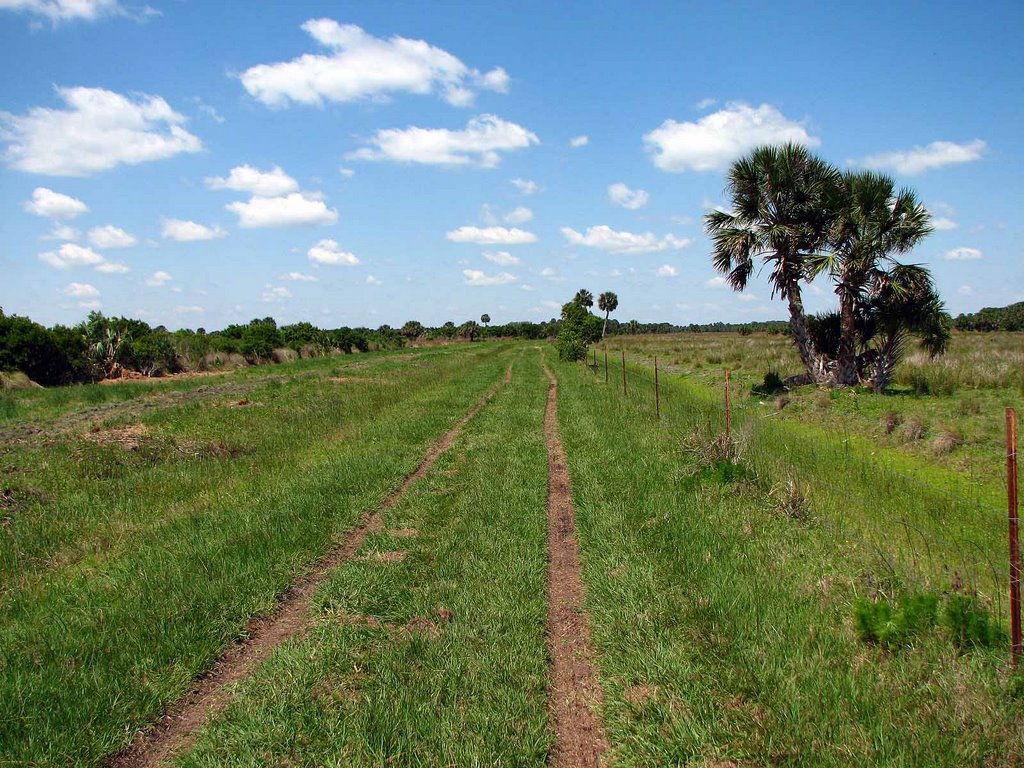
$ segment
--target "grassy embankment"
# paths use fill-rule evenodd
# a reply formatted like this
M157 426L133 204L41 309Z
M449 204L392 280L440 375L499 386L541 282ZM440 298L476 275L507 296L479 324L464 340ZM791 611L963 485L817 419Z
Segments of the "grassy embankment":
M369 536L358 559L345 563L322 589L314 605L315 626L302 638L282 646L254 677L242 684L233 705L201 734L197 747L179 762L191 768L216 765L257 766L272 764L369 766L544 766L549 742L546 711L545 583L547 463L542 428L547 383L534 350L526 348L515 364L513 379L466 427L454 445L393 509L386 512L382 530Z
M18 393L17 412L35 414L42 433L30 434L19 424L18 440L5 442L0 461L5 470L0 586L0 762L43 765L92 764L127 742L135 729L158 714L164 703L179 696L253 614L270 609L279 593L365 511L379 503L421 459L427 445L441 435L502 375L509 357L507 344L476 346L356 361L321 360L225 377L219 388L202 379L165 385L195 394L178 400L155 388L126 383L101 396L125 406L85 414L60 407L91 400L93 389Z
M812 517L797 521L788 516L745 460L708 462L681 449L680 436L699 415L681 407L654 421L650 402L632 400L577 365L556 367L560 377L560 418L578 511L587 599L605 692L606 712L616 765L846 765L943 766L1020 764L1024 720L1016 682L1006 676L1008 649L958 651L942 627L928 628L888 651L861 641L855 632L852 608L855 596L869 594L880 586L875 559L854 536L846 540Z

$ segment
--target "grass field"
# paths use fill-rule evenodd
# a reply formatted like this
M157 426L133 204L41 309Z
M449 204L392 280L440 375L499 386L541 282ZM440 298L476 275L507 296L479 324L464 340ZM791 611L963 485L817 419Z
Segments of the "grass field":
M998 475L983 479L978 468L999 458L987 421L977 440L942 454L877 433L879 412L899 408L906 419L974 399L987 405L950 426L965 431L1004 398L1021 398L1012 373L974 371L976 388L965 384L978 359L1021 354L1015 337L986 352L974 337L956 337L956 387L942 394L844 395L819 408L816 390L795 390L784 408L747 394L768 368L794 374L791 353L778 338L706 336L626 339L629 393L622 395L621 372L558 363L547 344L483 343L309 361L188 380L18 392L6 395L0 416L2 491L0 506L0 765L101 765L182 697L257 615L271 615L294 583L375 509L380 521L314 590L307 623L231 687L228 705L209 714L174 764L186 766L337 765L547 765L558 755L551 705L546 516L550 477L543 430L548 366L558 377L558 420L570 474L596 672L605 698L599 712L611 744L603 762L620 766L873 765L1017 765L1024 761L1024 682L1010 670L1006 637L996 628L978 642L963 641L947 612L971 596L974 615L1005 626L1005 576L984 566L1005 561L1005 518ZM736 371L735 443L723 444L719 373L725 364ZM875 605L894 605L880 638L865 642L861 614ZM647 359L663 359L661 420L655 418ZM934 616L911 622L901 600L935 600ZM436 461L403 484L441 437L460 423Z

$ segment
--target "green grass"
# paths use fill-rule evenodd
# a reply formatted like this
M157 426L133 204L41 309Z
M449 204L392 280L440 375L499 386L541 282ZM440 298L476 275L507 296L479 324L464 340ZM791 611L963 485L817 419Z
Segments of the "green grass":
M1007 648L960 653L941 627L919 634L910 646L891 652L861 642L853 625L853 600L878 589L868 578L875 561L855 538L845 539L829 527L784 516L749 467L721 464L702 467L683 451L673 420L654 421L650 402L634 402L579 366L560 366L560 420L577 504L585 583L616 766L733 764L823 766L1014 765L1021 761L1022 708L1006 678Z
M544 766L549 742L546 719L545 586L545 514L547 465L542 426L547 385L535 351L518 357L512 382L468 424L458 442L386 517L382 531L368 538L358 559L344 564L321 590L314 603L315 625L305 637L282 646L253 677L240 686L235 703L204 731L194 751L179 761L182 766L261 766L271 764L370 766ZM379 555L397 550L407 553L399 562L382 561Z
M442 354L426 353L400 365L383 357L385 382L331 383L338 363L328 360L275 368L273 379L249 374L248 406L228 409L223 391L181 403L171 400L125 416L114 409L104 414L107 422L142 422L150 431L137 451L88 443L77 435L89 422L63 432L69 413L51 413L42 439L4 447L1 459L18 491L13 509L4 509L2 591L0 599L0 764L91 765L121 746L167 702L179 696L253 614L271 608L276 595L364 511L378 503L420 460L427 445L453 424L503 373L509 357L507 345L474 345ZM213 441L223 441L232 452L206 451ZM379 373L367 367L352 373L369 377Z

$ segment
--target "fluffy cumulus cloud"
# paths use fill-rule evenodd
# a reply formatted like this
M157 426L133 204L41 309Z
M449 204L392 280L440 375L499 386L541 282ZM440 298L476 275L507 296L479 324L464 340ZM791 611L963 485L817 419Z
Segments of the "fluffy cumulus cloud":
M521 263L521 259L505 251L499 251L495 252L483 252L484 258L500 266L514 266Z
M813 147L820 145L820 140L809 134L804 123L789 119L774 106L766 104L756 107L740 102L734 102L693 122L679 122L670 119L643 137L646 147L652 155L654 164L660 169L671 172L719 170L758 145L791 142Z
M614 183L607 188L609 199L612 203L631 210L635 210L644 207L649 201L650 197L647 191L640 189L633 190L623 183Z
M867 156L862 162L866 167L880 169L891 169L906 175L913 175L951 165L960 164L979 160L988 149L985 141L977 139L963 144L946 141L935 141L923 147L919 146L906 150L888 152Z
M279 167L275 166L268 171L263 171L248 165L243 165L231 169L227 177L206 177L205 182L207 187L213 190L230 190L248 193L255 196L268 197L282 196L299 190L299 184Z
M279 275L279 279L297 282L317 282L318 278L312 275L305 274L297 271L293 271Z
M724 277L718 276L708 279L705 284L709 287L717 288L720 287L724 287L728 285L728 280Z
M145 285L152 287L162 287L173 279L172 275L164 271L157 271L145 280Z
M25 202L25 210L34 215L61 220L72 219L89 211L88 206L80 200L43 187L35 188L31 200Z
M515 276L507 272L501 272L494 275L487 275L482 270L466 269L463 272L465 285L474 286L496 286L511 283L517 280Z
M123 264L109 261L103 256L90 248L71 243L64 243L57 250L41 253L38 258L43 262L57 269L66 270L77 268L91 267L102 273L115 274L123 273L128 271L128 267Z
M983 252L977 249L969 247L960 247L948 251L945 255L945 260L978 260L983 258Z
M44 17L54 23L66 21L93 21L105 16L125 13L117 0L0 0L0 9L5 9L25 12Z
M378 286L383 284L381 280L372 274L367 276L366 283L369 285Z
M395 36L386 39L373 36L356 25L344 25L330 19L322 18L306 21L301 28L329 52L303 55L290 61L253 66L242 73L240 80L248 93L269 107L279 108L294 103L319 106L326 102L350 102L364 100L384 100L397 93L426 94L436 93L455 106L470 105L479 89L507 93L509 77L503 68L496 68L484 73L469 67L451 53L422 41Z
M93 285L85 283L72 282L61 291L64 295L76 298L98 298L100 294L99 290Z
M520 206L507 213L504 218L505 222L514 225L526 223L533 219L533 214L532 210L524 206Z
M345 157L352 160L383 161L448 166L476 165L485 168L495 168L501 163L501 153L526 148L539 142L537 136L522 126L485 114L470 119L464 129L458 130L412 127L404 129L381 129L367 142L371 145L350 153Z
M240 201L228 204L225 208L238 216L240 226L244 228L253 228L306 225L324 225L336 223L338 219L338 212L334 209L329 208L319 195L295 192L284 196L274 197L254 197L246 202Z
M360 260L352 253L343 251L335 240L323 239L310 248L307 255L311 261L318 264L336 266L354 266L360 264Z
M614 254L641 254L682 249L691 244L691 240L668 234L660 238L651 232L639 234L623 231L616 231L606 225L590 226L584 234L568 227L563 227L561 231L570 245L591 247Z
M281 286L272 286L268 284L262 294L262 300L265 302L275 302L284 300L292 297L292 293L287 287Z
M959 224L957 222L947 217L934 217L931 222L932 227L937 231L950 231L958 228Z
M185 118L173 110L163 98L146 95L126 96L100 88L58 88L56 93L65 103L66 109L35 107L22 116L0 113L0 134L8 144L4 159L10 166L21 171L56 176L85 176L123 164L132 165L169 158L180 153L197 152L203 148L200 139L184 129Z
M664 264L656 270L656 275L660 277L674 277L678 276L678 269L672 265Z
M44 240L75 241L80 237L80 232L72 226L67 225L55 224L50 233L43 235L40 239Z
M589 144L589 136L585 135L582 135L571 138L569 144L570 148L581 148Z
M89 243L95 247L103 249L111 249L128 248L137 244L137 239L126 231L113 225L106 225L91 229L87 236Z
M535 234L518 228L490 227L463 226L446 233L446 238L452 242L480 244L485 245L507 245L526 244L536 242L537 238Z
M539 186L535 181L519 178L515 178L510 182L521 194L529 196L539 191Z
M183 242L201 241L210 240L226 236L227 232L217 225L211 227L188 220L169 218L162 221L162 236L167 239Z

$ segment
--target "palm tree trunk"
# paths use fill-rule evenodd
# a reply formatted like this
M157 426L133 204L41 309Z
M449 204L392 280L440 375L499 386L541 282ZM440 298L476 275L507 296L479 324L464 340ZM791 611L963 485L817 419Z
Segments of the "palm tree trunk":
M840 325L841 329L838 353L838 361L834 384L841 387L851 386L857 384L855 304L855 298L852 292L846 289L840 289L839 293L840 303Z
M610 311L606 311L606 315L603 326L602 335L602 339L605 338Z
M808 374L815 383L827 383L828 375L821 355L817 352L814 342L810 335L802 300L801 290L797 281L792 281L787 288L791 328L798 352Z

